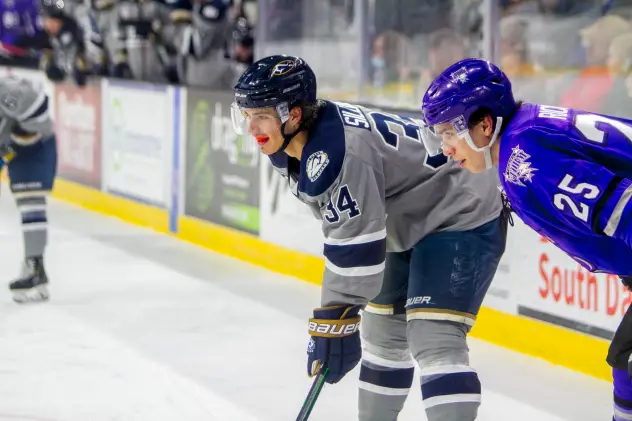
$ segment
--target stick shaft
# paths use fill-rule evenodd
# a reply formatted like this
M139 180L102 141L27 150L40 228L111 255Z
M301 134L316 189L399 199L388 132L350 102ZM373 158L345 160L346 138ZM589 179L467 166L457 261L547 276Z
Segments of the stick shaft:
M300 411L296 421L307 421L312 410L320 393L325 382L325 378L329 369L326 368L321 370L314 380L306 398Z

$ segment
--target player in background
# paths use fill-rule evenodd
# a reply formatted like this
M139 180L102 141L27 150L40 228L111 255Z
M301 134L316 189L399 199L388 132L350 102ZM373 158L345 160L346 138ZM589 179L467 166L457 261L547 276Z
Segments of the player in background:
M50 80L54 82L60 82L66 79L67 75L71 75L77 85L84 86L89 76L104 74L107 70L103 41L97 27L92 13L87 5L77 0L41 0L39 12L42 20L42 25L45 31L48 45L44 48L40 65Z
M233 120L237 133L255 136L262 152L288 181L290 189L322 222L325 264L321 302L309 322L308 375L316 375L324 364L330 369L325 380L335 384L362 359L359 387L359 419L363 421L394 421L401 410L413 381L415 360L421 368L421 388L429 421L449 420L470 421L476 418L481 396L481 386L475 369L470 366L466 337L473 323L505 248L506 224L494 174L469 175L442 156L429 160L422 142L420 121L354 105L318 100L315 74L303 59L290 56L269 56L254 63L240 78L234 89ZM362 353L359 328L361 308L364 349Z
M497 166L502 188L514 211L525 223L565 252L589 271L617 274L629 289L632 284L632 121L608 116L552 106L516 102L513 96L511 83L503 72L490 62L479 59L465 59L447 68L429 87L424 97L422 108L424 119L435 135L424 137L428 150L432 155L442 153L472 173L482 173ZM632 314L629 308L611 342L607 360L613 368L614 392L614 421L632 420L632 383L628 371L628 360L632 351Z
M44 268L43 257L47 242L47 230L46 197L52 189L56 172L57 156L56 141L48 108L49 100L43 88L26 79L11 77L0 78L0 168L6 164L10 181L10 187L21 216L25 256L21 275L9 285L14 299L17 303L45 300L49 297L47 289L48 279Z

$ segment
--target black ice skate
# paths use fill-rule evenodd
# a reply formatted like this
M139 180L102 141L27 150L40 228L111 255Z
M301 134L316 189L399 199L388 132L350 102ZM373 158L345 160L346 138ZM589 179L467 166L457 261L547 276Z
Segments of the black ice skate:
M27 258L24 263L21 276L10 284L10 290L13 294L13 300L18 303L45 301L49 299L49 293L47 288L48 280L43 264L42 256Z

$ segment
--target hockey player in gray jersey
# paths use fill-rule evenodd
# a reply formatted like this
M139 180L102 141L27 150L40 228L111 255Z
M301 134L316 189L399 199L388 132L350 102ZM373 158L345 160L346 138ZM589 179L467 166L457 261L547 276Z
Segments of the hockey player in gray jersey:
M7 165L10 187L21 216L25 254L22 273L10 286L15 301L19 303L46 300L49 296L47 288L48 280L43 263L43 257L47 241L46 197L52 189L56 173L57 155L56 142L48 107L48 98L43 88L26 79L5 77L0 79L0 167Z
M304 60L289 56L271 56L255 62L241 77L235 87L235 101L231 111L236 132L253 135L274 166L286 178L293 193L323 222L325 267L320 308L315 309L309 323L308 374L315 375L324 366L328 366L327 382L336 383L362 359L359 383L359 419L363 421L396 421L412 384L415 360L420 365L422 393L428 421L470 421L476 418L482 390L475 368L470 367L466 340L505 248L506 224L495 176L464 174L457 165L441 156L430 159L421 141L425 129L418 121L355 105L317 100L315 75ZM363 317L360 340L360 309Z

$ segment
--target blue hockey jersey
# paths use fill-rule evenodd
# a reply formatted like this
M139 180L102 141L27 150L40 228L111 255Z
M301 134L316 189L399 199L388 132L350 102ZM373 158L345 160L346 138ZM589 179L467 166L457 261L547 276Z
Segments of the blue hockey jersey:
M567 253L584 267L593 272L604 272L620 275L632 275L632 226L630 218L632 209L632 120L628 120L564 108L523 103L500 138L499 169L502 187L516 214L528 225Z

